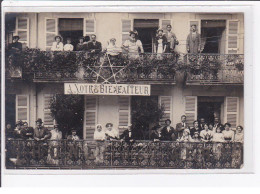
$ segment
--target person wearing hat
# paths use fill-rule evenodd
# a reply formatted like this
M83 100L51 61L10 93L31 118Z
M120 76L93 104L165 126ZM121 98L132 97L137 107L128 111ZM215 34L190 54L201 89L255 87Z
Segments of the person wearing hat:
M73 51L74 49L74 47L71 43L71 38L67 38L66 42L67 40L67 42L64 46L64 51Z
M116 40L115 38L111 38L108 44L108 45L104 50L108 55L108 56L112 57L116 57L117 56L122 52L121 48L116 45Z
M85 47L84 41L84 37L80 37L79 40L79 42L76 46L76 51L83 51Z
M9 49L10 49L15 52L20 51L22 51L22 43L19 42L20 37L17 35L15 36L13 36L13 42L10 44Z
M172 31L172 26L168 24L166 27L166 29L165 36L167 40L165 51L165 53L172 53L174 50L177 44L178 46L179 42L176 37L176 36Z
M127 143L131 142L134 142L134 137L132 127L132 125L128 125L128 128L120 135L120 139L127 142Z
M21 131L22 133L22 130L23 122L20 120L16 122L16 126L14 130L14 137L17 138L21 138L22 136Z
M25 139L33 139L33 133L34 131L32 127L29 127L27 122L24 122L22 127L21 134L22 138Z
M86 50L91 53L96 54L100 53L102 50L102 46L101 42L100 42L96 40L96 36L97 35L93 34L90 36L90 40L91 41L87 42L86 46Z
M189 128L189 126L187 122L186 121L186 115L182 115L181 118L181 122L176 124L176 129L178 133L178 138L180 139L182 137L184 129L187 128Z
M48 129L42 126L42 122L43 123L41 118L40 118L36 120L36 127L34 129L34 136L33 134L34 140L39 141L44 141L51 138L51 134Z
M167 42L167 38L164 36L163 31L162 29L158 29L157 32L157 34L155 40L155 44L156 52L157 54L161 54L165 52Z
M188 36L187 35L186 46L187 52L191 54L196 54L201 52L202 51L201 48L201 37L199 33L197 31L197 26L194 24L191 25L191 30Z
M115 129L113 129L113 124L111 123L107 123L106 125L106 129L105 133L107 141L108 140L115 140L119 138L119 131Z
M176 141L177 139L177 132L171 125L171 121L170 119L166 119L165 122L166 126L162 128L164 129L161 130L161 140L166 141Z
M63 46L64 48L62 41L62 37L58 35L56 36L55 36L54 40L55 40L52 45L51 50L52 51L63 51Z
M137 58L139 55L139 51L140 49L140 53L144 53L144 51L142 43L139 39L137 39L138 34L137 31L130 31L129 34L130 38L124 42L123 47L123 49L127 51L130 58Z

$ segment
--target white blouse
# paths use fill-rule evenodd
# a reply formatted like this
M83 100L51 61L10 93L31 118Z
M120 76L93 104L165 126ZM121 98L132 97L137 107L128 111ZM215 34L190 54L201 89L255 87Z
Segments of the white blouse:
M128 47L129 51L128 49L129 53L138 53L138 48L140 48L142 54L143 52L144 54L143 45L142 47L142 42L139 40L134 41L126 40L124 44L123 45L123 46Z
M72 44L65 44L64 49L64 51L73 51L74 47Z
M94 140L105 140L105 133L102 131L100 131L100 132L96 130L94 133Z
M109 136L111 136L113 138L118 138L119 136L119 132L117 130L113 129L111 131L107 130L106 131L105 133Z
M51 51L63 51L63 43L62 42L56 43L58 42L53 42L51 49Z
M234 139L234 131L233 131L230 129L229 131L225 130L222 131L223 134L225 139L228 138L226 139L231 139L232 142Z

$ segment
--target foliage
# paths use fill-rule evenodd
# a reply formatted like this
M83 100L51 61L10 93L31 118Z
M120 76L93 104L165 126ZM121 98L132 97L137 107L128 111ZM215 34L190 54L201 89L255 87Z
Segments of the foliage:
M156 125L163 116L164 114L164 107L162 106L158 106L158 100L157 98L149 97L136 97L132 98L132 108L133 106L131 118L132 116L133 129L137 135L137 139L148 139L149 137L149 129L151 129L151 125L154 124Z
M59 125L59 128L62 130L63 134L69 134L72 128L76 129L79 133L82 131L83 125L83 123L84 107L81 105L84 104L83 98L82 96L74 95L64 95L60 94L59 96L58 94L52 99L51 104L51 112L53 117Z

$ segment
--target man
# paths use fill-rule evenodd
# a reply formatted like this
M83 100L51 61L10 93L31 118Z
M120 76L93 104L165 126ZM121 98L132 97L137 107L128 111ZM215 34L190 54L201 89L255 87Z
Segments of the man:
M218 117L215 117L214 119L213 132L217 132L216 131L217 128L222 126L220 121Z
M176 46L177 44L178 46L179 42L176 37L176 35L170 30L172 30L172 26L171 25L167 25L166 27L167 31L166 30L165 36L167 40L166 46L165 53L169 53L173 52Z
M101 52L102 50L102 44L100 42L96 41L96 35L94 34L91 35L91 39L86 45L87 52L88 50L90 53L94 53L97 54Z
M166 126L161 130L161 140L166 141L176 141L177 139L177 134L178 136L177 132L171 125L171 121L172 120L169 119L165 120L165 122Z
M33 136L34 140L39 141L44 141L51 138L51 134L48 129L43 127L42 124L42 122L43 124L42 119L38 118L40 119L37 119L36 124L36 129L35 127Z
M20 37L18 36L13 36L13 43L11 43L9 49L10 47L10 50L14 52L21 51L22 51L22 43L19 42Z
M74 129L71 130L71 136L70 134L67 138L67 140L69 140L73 141L80 140L79 136L77 135L77 131Z
M195 133L196 133L200 134L201 130L199 126L199 123L196 119L193 123L193 127L190 131L190 134L193 139Z
M16 128L14 130L14 137L17 138L21 138L21 134L23 123L21 120L19 121L17 121L16 124Z
M201 52L202 51L201 48L201 39L200 35L197 31L197 27L194 23L192 26L191 24L191 31L189 35L187 36L186 47L188 53L192 54L196 54Z
M128 130L126 130L120 135L120 139L125 141L128 142L133 142L134 140L132 129L132 125L129 125L127 129Z
M21 135L23 139L33 139L33 133L34 131L32 127L29 127L27 122L24 122L23 125L21 132Z
M201 117L199 125L200 131L204 130L205 120L206 119L202 118Z
M181 117L181 123L177 123L176 128L176 129L178 133L178 139L181 139L182 135L183 137L183 132L185 128L189 128L189 126L186 122L186 117L187 116L183 115Z

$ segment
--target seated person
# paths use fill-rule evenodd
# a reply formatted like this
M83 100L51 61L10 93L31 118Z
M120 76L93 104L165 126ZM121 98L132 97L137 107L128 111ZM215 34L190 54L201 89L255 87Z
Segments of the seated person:
M209 130L209 128L208 124L205 123L204 126L204 131L203 129L200 133L201 140L204 142L210 142L212 140L213 136L213 131Z
M120 47L117 47L116 43L116 39L115 38L111 38L109 43L107 47L106 46L105 50L109 56L110 56L114 57L119 55L120 53L121 52L122 52Z
M243 127L241 126L237 126L234 138L234 142L239 142L243 143L244 139L243 131Z
M64 46L64 51L73 51L74 49L74 47L71 43L71 38L67 38L66 42L67 40L67 42Z
M13 36L13 44L12 42L9 46L9 50L12 52L22 51L22 43L19 42L20 37L18 36Z
M22 138L25 139L33 139L33 133L34 131L32 127L29 127L27 122L24 122L23 125L21 132Z
M225 140L224 141L224 136L222 132L221 126L220 125L216 128L216 132L213 133L213 136L212 141L215 142L224 142Z
M169 119L165 120L165 122L166 126L162 128L164 129L161 130L161 140L164 141L176 141L177 139L177 133L173 127L171 125L171 121L172 120Z
M189 128L185 128L183 132L183 134L179 140L178 138L178 141L183 142L193 142L193 140L190 135L190 131Z
M87 41L86 47L88 52L89 51L90 53L94 53L97 54L101 52L102 50L102 44L96 40L96 35L94 34L92 34L90 38L92 39L88 42Z
M80 140L79 136L77 134L77 130L73 129L71 131L71 136L70 134L67 138L67 140L73 141Z
M63 46L64 48L62 41L62 37L58 35L56 36L55 36L54 40L56 41L54 42L53 43L51 49L51 51L63 51Z
M125 141L128 142L133 142L134 140L132 128L132 125L129 125L127 129L128 130L126 130L120 135L120 139Z
M106 129L105 133L107 141L108 140L115 140L119 138L119 134L118 130L114 129L113 128L113 124L111 123L107 123L106 125Z
M158 125L154 127L153 127L151 136L150 137L151 140L156 141L160 141L162 136L161 135L161 127L162 126Z

